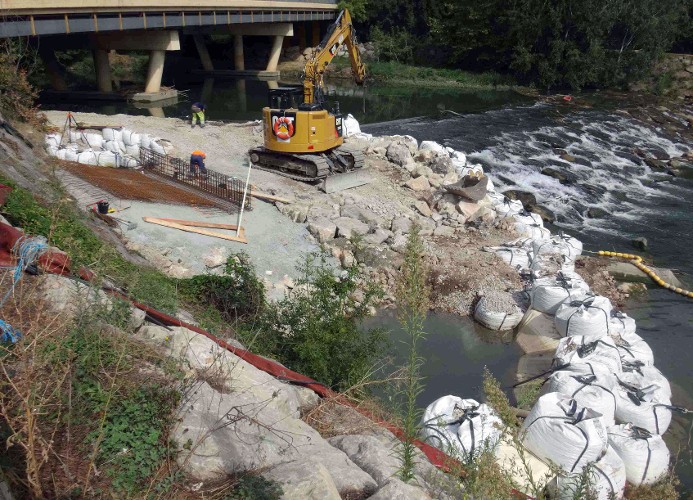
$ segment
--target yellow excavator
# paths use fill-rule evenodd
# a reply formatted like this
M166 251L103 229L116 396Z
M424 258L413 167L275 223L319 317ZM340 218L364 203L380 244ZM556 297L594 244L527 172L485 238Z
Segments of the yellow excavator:
M249 153L251 162L258 168L271 171L297 180L308 181L323 180L322 189L329 193L368 183L368 175L361 175L360 170L364 164L363 152L349 149L343 145L343 119L337 102L335 109L328 109L324 91L324 72L342 46L346 45L356 83L362 85L365 79L365 67L361 60L355 32L348 10L343 10L306 63L303 79L303 87L282 87L270 90L268 107L263 108L264 146L251 149Z

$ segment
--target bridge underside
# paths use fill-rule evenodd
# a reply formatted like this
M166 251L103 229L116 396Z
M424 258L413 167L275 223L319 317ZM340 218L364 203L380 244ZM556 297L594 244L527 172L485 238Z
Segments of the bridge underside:
M322 21L334 19L336 15L335 9L297 10L274 10L256 9L254 10L221 10L168 12L110 13L73 13L42 15L3 15L0 19L0 38L48 35L60 35L82 33L95 33L116 31L205 28L244 24L314 21Z

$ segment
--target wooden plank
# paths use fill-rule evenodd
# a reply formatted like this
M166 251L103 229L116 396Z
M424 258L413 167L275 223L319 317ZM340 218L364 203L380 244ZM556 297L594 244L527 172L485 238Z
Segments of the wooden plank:
M256 198L263 199L270 201L274 201L287 204L291 203L292 201L287 199L264 193L257 191L251 190L250 195Z
M247 244L243 229L240 231L240 235L238 237L206 230L165 221L165 220L149 217L143 217L143 221L155 224L184 231L232 241L241 242L239 243Z
M159 218L158 220L169 222L186 226L194 227L211 228L219 229L238 230L238 225L198 221L184 220L167 218ZM243 227L240 231L244 231Z

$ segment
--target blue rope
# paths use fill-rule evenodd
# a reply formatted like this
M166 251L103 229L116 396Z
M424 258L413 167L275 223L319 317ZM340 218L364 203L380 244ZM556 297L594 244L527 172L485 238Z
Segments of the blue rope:
M12 285L0 302L0 309L2 308L9 297L14 291L17 284L21 279L26 268L33 264L48 247L45 237L31 237L23 236L17 240L12 250L17 258L17 263L14 269ZM0 342L5 343L16 343L22 336L21 332L15 329L0 318Z

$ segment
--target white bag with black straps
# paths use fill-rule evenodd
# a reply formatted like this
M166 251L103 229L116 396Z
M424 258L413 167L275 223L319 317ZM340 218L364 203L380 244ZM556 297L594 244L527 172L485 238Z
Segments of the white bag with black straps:
M551 499L558 500L571 500L588 497L597 500L612 500L622 498L626 482L626 468L624 462L611 446L607 446L606 454L590 466L586 485L583 474L561 474L548 486L551 493Z
M571 365L565 369L554 372L546 382L545 387L547 392L558 392L576 401L580 406L589 408L601 414L605 425L609 426L615 424L616 399L615 390L616 380L613 375L602 372L598 375L590 375L574 373Z
M620 354L613 340L609 337L590 341L581 336L575 336L571 337L566 337L561 339L554 355L554 366L559 367L583 363L599 364L607 368L610 373L615 374L621 374L622 368Z
M574 262L576 257L579 255L575 250L568 242L554 236L551 239L535 241L532 249L534 257L545 254L556 254L561 255L570 262Z
M610 445L623 461L625 465L626 478L632 485L652 484L667 474L669 467L670 453L665 443L660 435L653 434L632 424L618 425L608 428L608 440Z
M623 424L629 423L647 430L651 433L661 435L668 429L672 418L672 412L675 408L660 386L634 377L627 373L623 373L617 376L618 382L616 389L617 402L615 415L617 423Z
M491 330L500 331L504 331L511 330L519 324L525 314L518 306L512 295L507 292L495 291L492 293L481 297L477 303L474 310L474 319Z
M561 336L580 336L585 337L589 340L595 340L603 337L609 334L609 319L613 308L611 303L608 298L602 296L584 295L583 297L561 304L556 313L554 322L557 329Z
M634 319L622 312L613 310L609 322L610 334L627 335L636 333L636 323Z
M535 276L542 277L553 276L560 272L574 273L575 269L574 262L561 254L545 253L531 256L531 266L530 268Z
M580 255L582 254L583 248L583 244L579 239L575 238L563 233L559 233L558 235L554 235L552 238L553 241L559 241L565 244L567 252L567 256L574 260Z
M486 250L494 253L500 257L505 262L512 267L517 270L529 269L531 260L529 251L525 248L520 247L502 246L495 247L486 247Z
M511 200L503 196L503 201L495 201L494 205L494 209L499 217L503 218L507 217L511 217L522 212L524 208L521 202L517 200Z
M555 314L561 304L566 301L571 301L580 297L590 290L586 282L575 273L565 272L560 272L556 275L537 279L533 282L530 294L532 309L549 314Z
M422 418L421 433L425 442L464 461L487 449L493 449L499 441L501 434L501 420L489 406L479 403L472 399L464 399L449 395L440 398L429 405L426 409Z
M670 384L667 378L663 375L659 369L652 365L647 365L641 361L632 361L622 357L621 359L622 371L624 376L621 378L627 382L645 386L649 384L656 384L659 388L660 396L669 399L673 398Z
M617 335L612 332L610 336L614 341L621 354L622 362L628 362L633 363L640 361L645 365L650 366L654 364L654 355L652 350L648 344L638 335L634 333Z
M605 453L607 444L606 429L600 414L590 409L582 407L574 400L558 393L549 393L540 397L523 423L520 433L523 445L533 454L544 461L551 461L560 467L567 473L579 473L588 463L597 461Z

